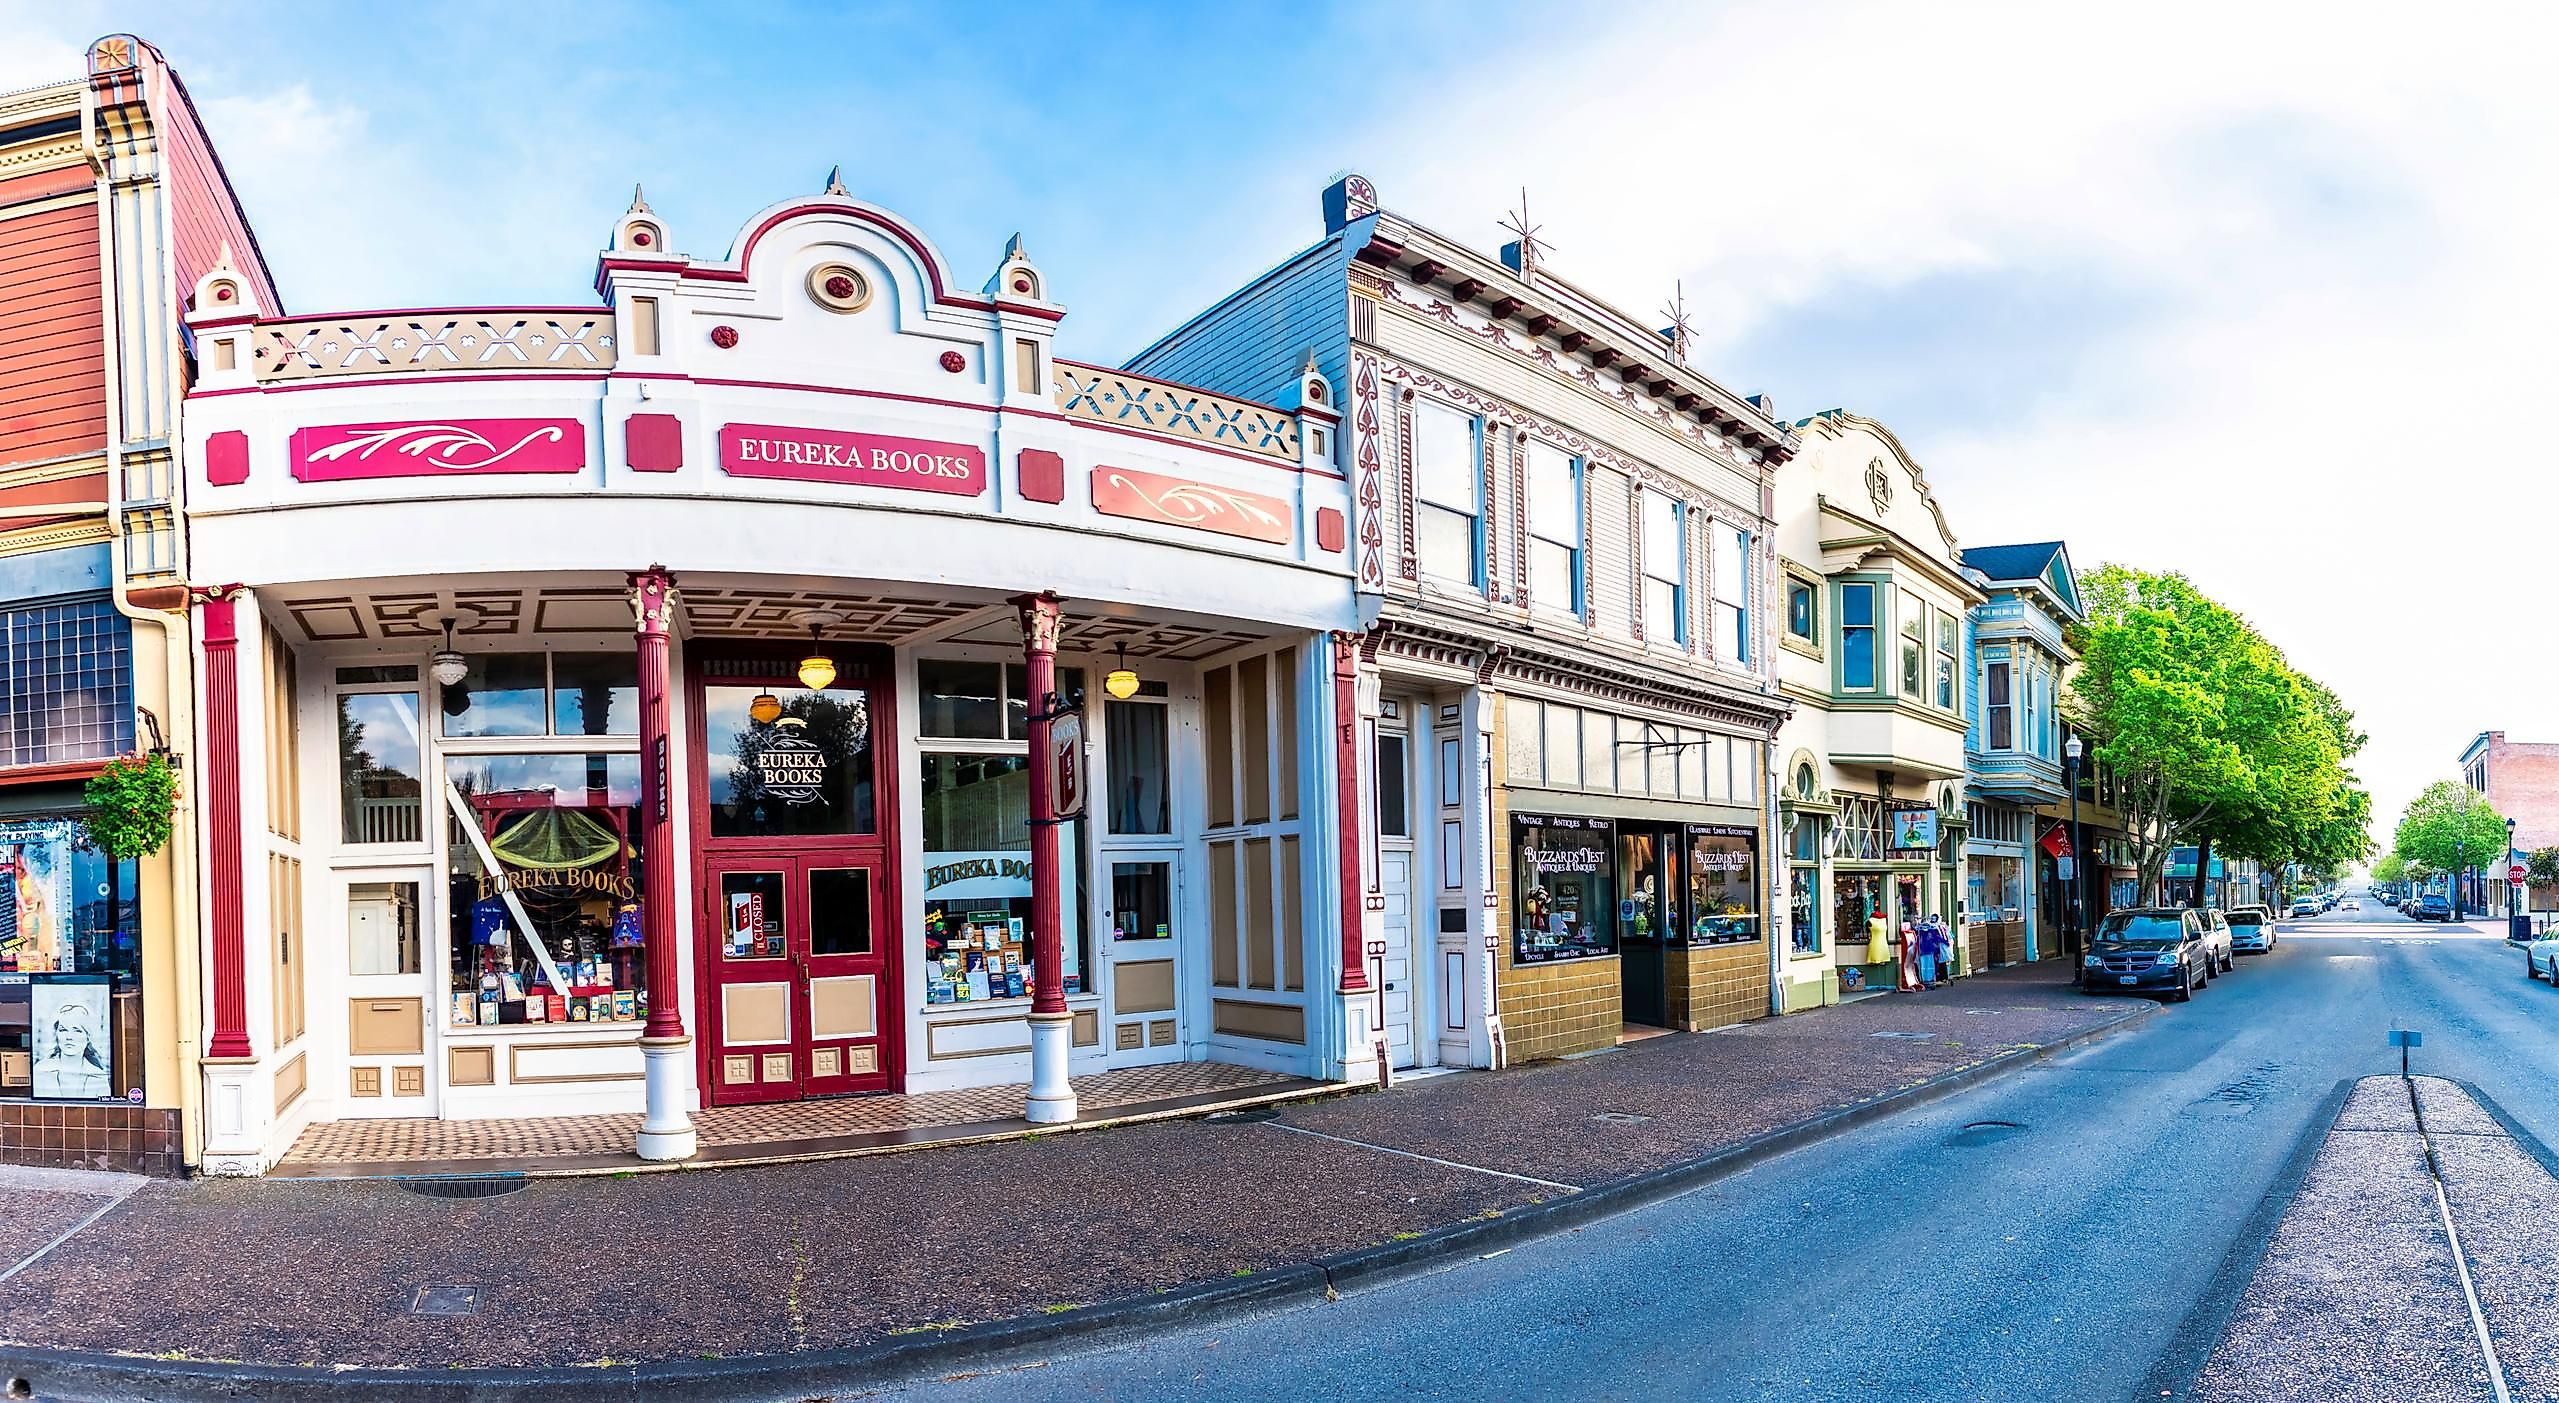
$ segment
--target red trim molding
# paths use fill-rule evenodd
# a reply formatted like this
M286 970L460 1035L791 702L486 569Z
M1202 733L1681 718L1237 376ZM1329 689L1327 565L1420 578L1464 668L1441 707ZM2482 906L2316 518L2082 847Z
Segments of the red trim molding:
M1361 882L1361 806L1360 802L1357 681L1360 638L1345 631L1332 634L1337 788L1337 825L1340 869L1339 900L1341 978L1338 992L1345 994L1369 992L1363 931L1364 911Z
M109 761L105 759L46 763L0 768L0 788L86 781L100 773Z
M205 747L201 757L211 942L213 1029L205 1054L212 1059L247 1060L255 1056L246 1028L246 977L239 738L240 732L236 604L245 587L236 584L190 589L200 614L205 668Z

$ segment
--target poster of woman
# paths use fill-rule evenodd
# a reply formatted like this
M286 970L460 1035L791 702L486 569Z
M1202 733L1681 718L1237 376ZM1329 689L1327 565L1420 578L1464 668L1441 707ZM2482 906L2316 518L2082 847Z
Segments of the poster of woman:
M0 825L0 968L34 973L67 969L72 951L68 928L74 910L72 841L76 825L61 821Z
M32 1042L32 1094L40 1099L103 1099L112 1095L109 1031L109 985L104 979L75 982L39 981L32 986L31 1024Z

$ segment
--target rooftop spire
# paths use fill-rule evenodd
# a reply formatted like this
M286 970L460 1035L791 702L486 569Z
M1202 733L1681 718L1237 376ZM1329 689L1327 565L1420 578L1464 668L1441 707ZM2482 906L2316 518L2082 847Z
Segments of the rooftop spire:
M840 164L831 168L826 187L822 193L829 196L849 197L849 192L842 183L840 176Z
M626 214L636 214L653 213L645 200L640 184L635 182L633 197Z

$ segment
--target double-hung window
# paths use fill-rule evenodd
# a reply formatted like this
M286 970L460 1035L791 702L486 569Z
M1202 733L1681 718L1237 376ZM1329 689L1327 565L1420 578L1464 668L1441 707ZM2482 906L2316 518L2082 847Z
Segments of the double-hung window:
M1936 617L1936 640L1935 675L1936 705L1942 709L1959 713L1961 709L1957 688L1956 662L1960 641L1961 617L1950 611L1940 610Z
M1987 721L1986 732L1988 750L2001 751L2013 748L2014 730L2010 664L2003 662L1994 662L1986 664L1984 690Z
M1481 585L1482 542L1477 420L1433 400L1419 399L1413 415L1415 500L1412 505L1420 570L1427 578Z
M1580 615L1584 609L1582 560L1584 481L1580 463L1572 456L1543 443L1531 441L1526 450L1528 513L1528 584L1531 603L1539 607Z
M1844 691L1871 692L1878 690L1878 644L1876 622L1876 586L1869 583L1847 583L1839 586L1838 607L1840 634L1840 685Z
M1686 566L1684 504L1663 493L1642 488L1638 504L1641 532L1645 639L1685 644L1687 638L1684 614Z
M1929 607L1923 598L1905 591L1901 597L1901 695L1915 701L1924 700Z
M1712 589L1714 603L1712 644L1718 659L1745 666L1751 661L1749 604L1750 532L1716 521L1710 525Z

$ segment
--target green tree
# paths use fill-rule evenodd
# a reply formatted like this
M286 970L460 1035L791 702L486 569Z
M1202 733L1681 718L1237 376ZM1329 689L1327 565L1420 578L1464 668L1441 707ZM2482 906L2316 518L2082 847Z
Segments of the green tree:
M2455 780L2437 780L2409 804L2396 829L2394 850L2414 864L2422 862L2433 872L2453 872L2494 863L2502 867L2509 837L2504 819L2482 794Z
M2371 880L2383 885L2396 885L2407 880L2407 860L2394 851L2383 855L2371 866Z
M2547 846L2530 851L2526 860L2529 881L2535 885L2546 885L2559 884L2559 846Z
M2071 687L2071 718L2115 775L2144 893L2161 893L2171 849L2197 843L2197 870L2208 871L2213 849L2271 864L2343 866L2369 855L2369 802L2343 763L2365 740L2335 693L2292 670L2281 653L2239 615L2202 593L2184 576L2109 564L2080 581L2087 621L2072 633L2081 664Z

